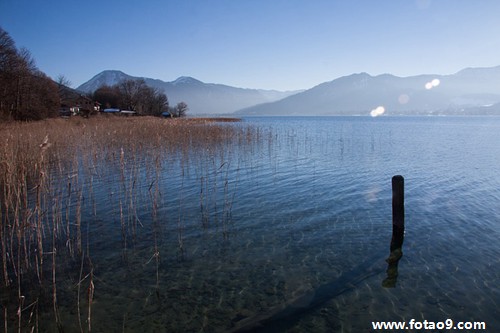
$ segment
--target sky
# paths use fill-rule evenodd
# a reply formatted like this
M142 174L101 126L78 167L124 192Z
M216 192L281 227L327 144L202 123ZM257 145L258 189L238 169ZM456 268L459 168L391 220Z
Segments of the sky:
M220 0L49 0L0 0L0 26L9 33L19 47L25 47L30 51L40 70L53 78L64 75L75 88L103 70L120 70L130 75L172 81L181 76L191 76L206 83L217 83L246 88L285 90L307 89L324 82L355 73L366 72L372 75L388 73L399 76L408 76L422 74L452 74L468 67L490 67L500 65L500 1L496 0Z

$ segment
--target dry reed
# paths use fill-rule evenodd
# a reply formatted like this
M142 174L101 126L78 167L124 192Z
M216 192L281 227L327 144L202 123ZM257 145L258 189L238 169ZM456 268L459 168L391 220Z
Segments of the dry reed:
M93 180L115 170L121 187L118 197L119 211L124 254L127 248L129 233L135 238L137 228L142 227L137 212L139 174L145 165L154 165L155 176L149 188L152 210L154 246L152 258L156 264L156 292L159 297L159 285L160 253L158 240L160 229L156 216L161 195L158 178L162 168L161 163L162 159L173 157L180 159L182 167L190 163L191 153L197 150L215 152L217 148L232 143L244 145L254 142L260 138L260 131L254 127L225 125L218 122L237 122L235 118L183 119L97 117L88 119L57 119L28 123L12 123L0 124L0 131L5 139L0 144L0 205L1 287L9 291L17 302L4 307L5 328L7 332L8 323L17 327L18 331L39 329L38 312L47 310L40 308L46 301L39 299L38 289L52 289L52 305L56 327L62 331L64 324L59 314L58 265L68 261L79 261L79 271L75 273L79 329L83 331L80 315L81 300L80 295L81 284L88 276L89 282L87 290L87 330L91 332L91 317L95 286L95 276L90 254L89 237L89 221L84 221L83 212L85 198L92 197L94 216L98 213L94 196ZM225 178L218 181L223 183L224 201L222 215L224 237L227 237L227 226L232 204L227 176L229 164L216 162L215 158L211 161L215 168L212 176L208 173L200 178L200 201L203 224L208 226L209 210L209 183L213 186L212 193L213 218L217 225L217 179L225 170ZM179 255L184 256L183 233L184 225L182 211L184 185L182 185L179 200L179 210L177 220ZM30 310L30 315L24 320L23 312ZM83 225L87 225L87 236L82 233ZM84 267L88 272L82 280ZM86 236L87 249L82 245ZM46 255L51 255L51 260L46 260ZM11 287L15 283L15 295Z

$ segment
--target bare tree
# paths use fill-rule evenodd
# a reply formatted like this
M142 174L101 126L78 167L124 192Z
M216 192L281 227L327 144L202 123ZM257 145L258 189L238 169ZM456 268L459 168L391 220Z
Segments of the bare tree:
M0 118L5 119L16 119L20 120L31 119L40 119L47 117L56 115L59 102L57 94L57 87L52 80L40 71L38 69L30 52L26 48L17 49L13 40L6 31L0 28Z
M177 117L185 117L188 110L188 105L184 102L178 102L175 108L175 113Z
M60 86L62 86L71 87L72 83L67 77L62 74L59 74L56 79L56 83Z
M7 32L0 27L0 113L3 118L9 118L14 108L14 98L13 100L14 87L12 83L15 75L14 70L15 64L18 60L17 50L14 41Z
M168 99L165 93L158 89L148 86L143 79L139 79L135 80L124 80L113 86L103 86L96 90L93 95L94 100L95 100L109 108L112 107L136 111L139 115L150 115L159 116L163 112L168 110L169 106Z
M120 82L117 86L120 92L122 105L121 104L121 108L135 111L140 114L144 113L143 112L144 104L142 98L147 92L148 87L143 79L138 79L136 80L124 80Z
M120 107L121 103L121 97L119 89L115 86L111 86L103 85L94 92L92 98L93 100L97 101L106 108L116 108Z

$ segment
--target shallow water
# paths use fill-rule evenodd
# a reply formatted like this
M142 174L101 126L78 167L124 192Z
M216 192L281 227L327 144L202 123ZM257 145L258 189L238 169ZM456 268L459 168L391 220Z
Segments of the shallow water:
M243 123L256 125L269 134L264 141L250 148L233 147L228 151L198 153L189 159L163 163L161 168L147 168L149 161L137 162L125 184L135 191L124 190L117 172L93 176L92 195L85 199L85 236L94 268L95 293L92 305L92 330L98 332L124 331L129 332L227 332L248 324L263 323L262 331L305 332L366 332L372 330L371 321L446 321L483 321L491 333L500 329L500 170L500 117L333 117L317 118L297 117L293 118L247 118ZM385 282L391 234L391 177L397 174L405 176L406 233L397 278ZM74 273L72 278L61 278L59 310L67 328L77 330ZM153 200L159 208L152 214ZM82 319L86 310L82 299ZM122 223L126 225L124 242Z

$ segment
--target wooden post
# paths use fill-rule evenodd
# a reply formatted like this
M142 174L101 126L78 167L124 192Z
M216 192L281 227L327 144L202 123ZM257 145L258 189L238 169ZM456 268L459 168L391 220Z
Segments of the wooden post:
M393 230L390 248L390 257L386 260L389 262L396 262L401 258L402 254L402 247L404 239L404 233L405 229L404 222L404 179L402 175L397 175L392 178L392 201L393 223Z

